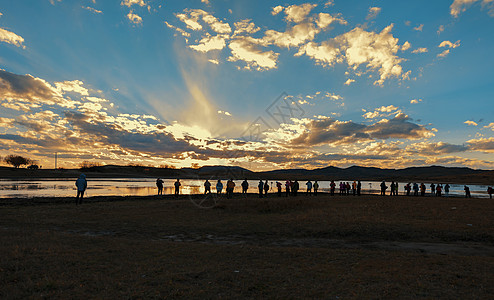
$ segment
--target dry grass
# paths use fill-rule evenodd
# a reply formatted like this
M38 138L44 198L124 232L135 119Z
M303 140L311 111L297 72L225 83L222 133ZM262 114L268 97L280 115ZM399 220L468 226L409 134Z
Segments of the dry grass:
M222 199L215 209L200 209L193 205L188 197L175 198L169 197L91 198L88 203L78 207L61 199L32 199L29 205L20 205L15 200L0 208L0 299L53 298L57 299L116 298L245 298L408 299L466 298L489 299L494 293L494 202L487 199L450 199L364 196L360 197L322 197L275 198L259 199L254 196L230 200Z

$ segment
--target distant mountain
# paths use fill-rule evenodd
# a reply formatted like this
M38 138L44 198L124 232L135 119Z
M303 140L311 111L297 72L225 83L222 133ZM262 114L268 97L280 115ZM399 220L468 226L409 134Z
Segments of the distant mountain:
M0 178L19 179L42 178L77 178L82 171L89 177L98 178L129 178L133 177L154 178L209 179L228 179L241 180L245 179L292 180L342 180L347 181L360 180L379 181L426 182L473 183L494 185L494 171L478 170L467 168L434 166L424 167L413 167L402 169L383 169L372 167L353 166L346 168L342 168L331 166L311 170L305 169L284 169L261 172L254 172L244 168L235 166L206 166L198 168L183 168L179 169L167 168L158 168L142 166L129 166L107 165L82 169L66 169L56 170L50 169L30 170L23 168L0 167Z

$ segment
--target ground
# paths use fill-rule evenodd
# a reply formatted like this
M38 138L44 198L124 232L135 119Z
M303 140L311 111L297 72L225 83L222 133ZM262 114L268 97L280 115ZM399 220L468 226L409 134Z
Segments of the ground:
M494 289L494 200L478 199L390 196L331 196L324 194L318 196L278 197L274 195L261 199L253 195L218 199L215 208L206 209L196 205L208 206L210 199L201 203L203 196L96 197L90 198L80 207L71 198L51 198L2 200L0 208L0 294L1 299L52 298L58 299L117 298L155 299L168 298L198 299L211 298L270 298L289 299L312 298L337 299L459 299L492 299Z

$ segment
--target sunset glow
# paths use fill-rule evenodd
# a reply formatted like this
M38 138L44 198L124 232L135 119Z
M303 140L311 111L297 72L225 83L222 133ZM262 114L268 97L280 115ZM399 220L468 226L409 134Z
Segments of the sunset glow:
M1 1L0 9L0 155L17 154L36 160L44 168L54 168L54 153L58 153L58 167L73 168L83 161L111 164L171 165L178 167L213 165L237 165L253 170L289 168L347 167L353 165L389 168L436 165L494 169L494 60L491 53L494 48L494 2L485 0L391 1L230 1L126 0L122 1L84 0L33 0L29 1Z

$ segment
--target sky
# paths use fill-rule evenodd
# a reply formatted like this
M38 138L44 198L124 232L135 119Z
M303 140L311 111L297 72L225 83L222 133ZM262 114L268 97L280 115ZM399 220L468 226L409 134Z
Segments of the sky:
M494 0L437 0L433 1L355 0L310 1L142 0L0 0L0 156L15 154L33 159L44 168L53 168L56 152L59 167L74 168L84 161L107 164L187 167L213 165L241 166L253 170L362 166L398 168L438 165L443 166L494 169L494 34Z

